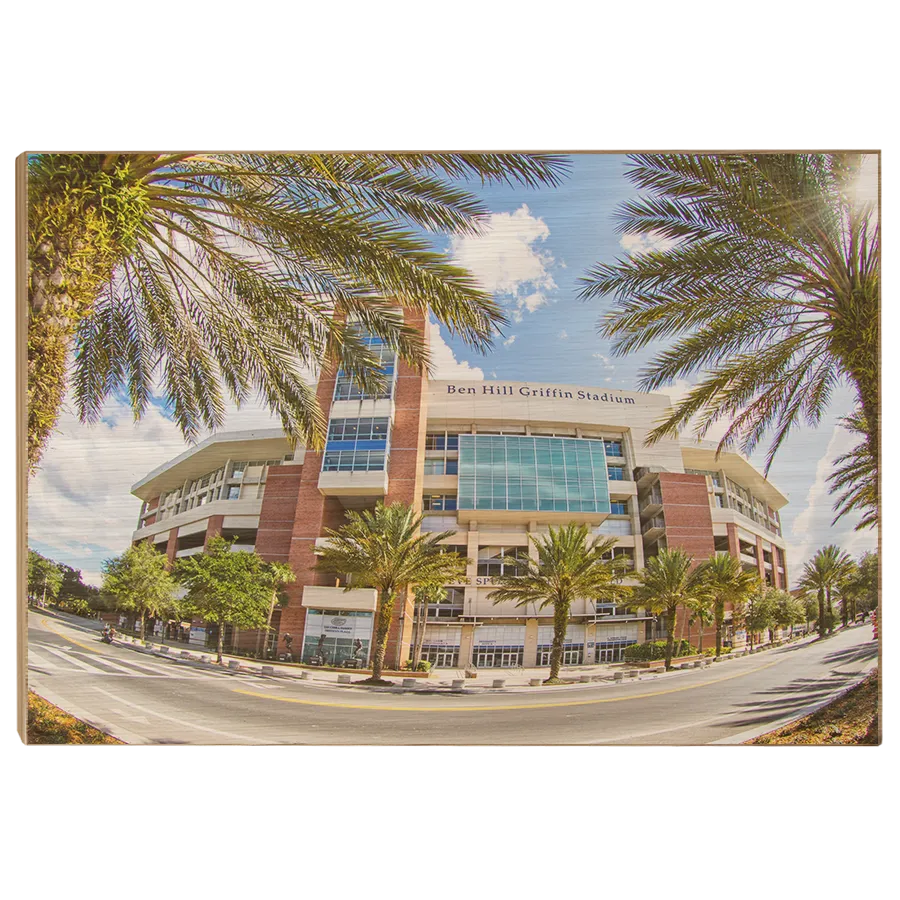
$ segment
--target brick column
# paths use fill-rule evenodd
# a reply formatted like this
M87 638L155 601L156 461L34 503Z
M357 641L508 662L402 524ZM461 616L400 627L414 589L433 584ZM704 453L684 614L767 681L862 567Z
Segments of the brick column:
M178 527L176 526L169 531L168 539L167 543L166 554L169 565L173 564L176 558L178 533Z
M204 549L206 549L211 538L221 534L224 520L224 515L216 515L208 517L207 526L204 542Z
M671 549L679 547L692 556L696 565L715 554L715 541L707 485L705 476L676 473L659 473L659 479L667 545ZM696 645L700 634L700 625L691 626L687 624L691 613L680 607L676 621L675 638L679 641L683 625L685 625L685 639ZM705 645L708 639L714 640L715 630L711 626L703 630Z
M302 604L304 585L333 584L334 577L312 571L316 561L314 550L316 539L322 536L324 527L338 527L343 520L343 510L337 498L326 498L319 492L318 483L322 465L322 453L307 450L297 483L284 490L291 496L296 487L296 501L289 540L285 532L278 539L272 533L269 538L283 549L287 545L288 561L297 577L296 581L285 589L289 600L282 610L279 623L278 648L282 650L281 635L289 632L294 639L292 653L300 654L306 614ZM332 404L337 368L333 364L323 367L317 387L317 399L327 420Z

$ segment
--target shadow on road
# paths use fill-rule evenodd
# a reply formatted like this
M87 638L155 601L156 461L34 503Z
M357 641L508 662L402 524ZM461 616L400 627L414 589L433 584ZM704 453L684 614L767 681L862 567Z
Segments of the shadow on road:
M770 723L800 713L804 708L816 705L857 682L865 672L861 671L843 672L832 671L828 680L803 678L797 679L785 686L757 692L752 695L760 699L737 704L737 708L746 710L746 717L718 723L713 727L736 727L749 728Z
M873 641L869 644L860 645L843 650L835 652L825 657L825 661L837 665L841 665L852 662L876 659L878 654L878 646L877 642Z

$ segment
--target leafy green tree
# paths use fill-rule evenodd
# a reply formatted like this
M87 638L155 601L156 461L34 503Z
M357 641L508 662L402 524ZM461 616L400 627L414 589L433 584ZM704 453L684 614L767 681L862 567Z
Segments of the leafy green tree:
M766 466L797 423L818 424L839 382L846 381L856 389L876 500L879 480L879 359L880 227L856 190L862 163L861 154L644 154L632 156L628 177L644 194L622 205L618 213L618 231L668 242L669 247L593 267L583 279L582 299L614 295L616 306L603 322L602 333L615 341L614 352L624 356L660 340L674 341L646 367L639 386L648 391L697 374L701 379L650 434L651 441L677 432L698 415L698 437L721 419L731 420L719 446L737 443L749 455L770 429L774 429Z
M759 589L759 579L757 574L745 570L740 560L728 553L719 553L702 562L698 568L698 576L702 579L704 586L712 598L714 619L716 631L716 657L721 655L725 621L726 605L738 606L746 602Z
M588 526L572 523L558 528L550 527L547 535L528 535L537 554L536 558L509 558L505 560L514 570L494 578L498 587L489 594L494 604L514 603L518 608L533 604L540 610L552 606L554 627L548 684L558 683L567 628L573 602L580 599L596 602L623 602L629 594L629 589L620 583L629 563L624 557L603 558L616 546L616 538L591 537Z
M788 592L780 589L770 589L767 593L773 605L773 625L785 629L789 629L792 638L794 626L803 622L805 618L805 607L803 603Z
M27 587L29 598L32 602L37 602L40 597L40 606L45 606L48 599L55 602L63 582L63 574L55 562L34 551L29 549L27 568Z
M853 572L853 562L851 557L835 545L828 545L817 551L813 558L804 565L804 573L799 583L803 587L816 592L819 604L818 615L818 628L820 637L833 632L834 622L833 598Z
M217 663L223 663L224 637L225 625L252 630L265 626L274 594L274 580L268 564L255 552L232 552L233 541L217 535L209 539L204 552L177 560L173 572L175 578L186 590L182 603L187 612L217 625Z
M301 371L330 359L370 384L378 361L346 324L353 316L415 366L425 366L428 356L420 332L403 323L402 309L431 314L474 348L485 349L504 317L492 297L478 288L472 275L432 248L427 232L477 232L488 209L460 184L464 179L535 186L558 184L567 167L562 158L539 154L183 154L35 154L28 162L28 462L33 473L57 419L68 381L70 350L75 405L83 421L97 421L105 396L124 386L138 418L147 408L158 377L176 422L188 440L224 422L224 389L238 403L258 392L294 440L319 446L325 420Z
M802 597L802 601L804 609L804 615L806 624L807 634L810 632L812 623L818 621L819 605L817 597L815 592L811 590L804 593Z
M169 570L167 556L158 551L148 542L140 542L131 546L121 556L104 561L102 592L113 600L116 609L134 614L140 621L140 638L145 640L147 615L159 618L178 611L178 604L175 597L176 585Z
M761 587L758 592L749 598L745 620L750 642L750 650L753 651L754 644L760 641L754 641L754 637L774 627L775 621L775 603L770 592Z
M286 601L285 586L296 581L296 575L289 564L278 562L268 562L263 569L263 577L267 579L271 587L271 597L264 630L260 631L257 637L257 656L260 652L260 642L263 634L268 635L271 629L271 622L275 607L279 600Z
M876 608L878 603L879 573L879 555L877 551L864 553L844 583L843 596L849 604L849 612L854 620L858 613L868 612Z
M380 501L374 510L347 511L345 524L338 530L326 529L329 545L318 549L317 570L347 576L346 591L355 588L375 588L378 596L372 665L373 671L368 683L381 684L390 623L396 601L411 585L455 582L465 576L466 559L457 553L446 553L440 542L452 536L454 532L419 534L422 518L409 506L398 502L386 506Z

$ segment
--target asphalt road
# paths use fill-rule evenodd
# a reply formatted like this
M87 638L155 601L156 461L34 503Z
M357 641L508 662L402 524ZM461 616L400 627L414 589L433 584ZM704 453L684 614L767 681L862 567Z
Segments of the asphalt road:
M877 664L877 648L870 625L854 627L823 640L772 650L698 670L679 671L641 682L455 694L421 691L382 693L335 685L311 685L279 678L199 670L176 660L145 656L123 647L103 645L96 632L36 613L29 614L29 687L56 705L131 744L663 744L686 745L740 742L805 712L855 683Z

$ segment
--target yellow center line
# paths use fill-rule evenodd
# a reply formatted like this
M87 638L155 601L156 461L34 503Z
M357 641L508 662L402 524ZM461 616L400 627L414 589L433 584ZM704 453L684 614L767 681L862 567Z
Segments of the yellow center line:
M480 706L447 707L441 706L387 706L367 704L352 704L310 700L273 695L236 688L232 692L263 699L313 706L347 709L362 709L378 711L429 712L449 712L500 711L540 709L579 706L630 701L686 691L704 687L752 674L779 664L780 660L753 669L699 684L661 690L623 697L616 697L558 702Z
M41 621L49 631L50 631L65 639L69 643L73 644L93 653L100 653L97 649L84 644L57 630L50 626L49 622L46 618L42 618Z

